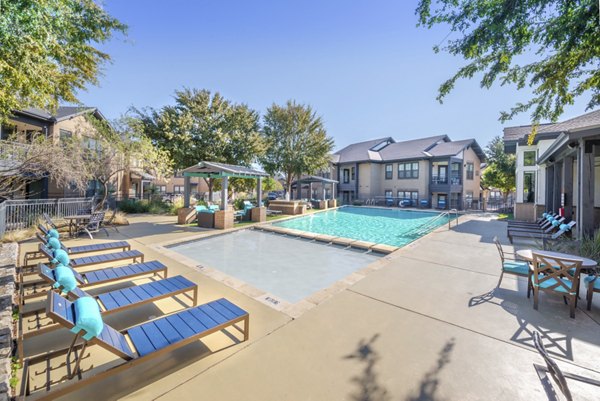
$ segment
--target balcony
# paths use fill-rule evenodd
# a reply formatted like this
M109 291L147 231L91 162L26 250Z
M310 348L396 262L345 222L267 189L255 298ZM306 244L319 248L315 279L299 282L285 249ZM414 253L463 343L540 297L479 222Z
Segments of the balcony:
M449 177L445 175L432 175L430 189L433 192L458 192L462 191L462 181L461 176L453 175Z

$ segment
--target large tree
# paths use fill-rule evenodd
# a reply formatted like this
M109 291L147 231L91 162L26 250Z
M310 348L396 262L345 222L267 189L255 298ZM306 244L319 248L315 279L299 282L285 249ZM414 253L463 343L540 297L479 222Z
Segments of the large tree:
M573 103L575 98L583 95L588 97L587 109L600 105L600 36L599 9L597 0L420 0L417 10L420 24L429 27L440 25L449 27L448 41L444 47L435 46L435 51L442 49L453 55L461 56L469 62L439 87L439 102L453 90L457 80L481 75L481 87L489 88L498 81L501 85L513 84L519 89L529 87L533 92L531 99L513 106L510 111L501 113L500 118L503 122L522 112L530 111L532 122L538 122L543 119L556 120L561 114L565 106Z
M182 169L193 165L201 161L209 161L250 166L263 151L263 142L259 133L259 114L244 104L235 104L225 99L218 93L212 94L208 90L184 89L175 93L175 104L158 109L135 110L144 131L158 147L167 151L172 158L176 169ZM211 197L213 189L213 180L207 180Z
M291 184L294 178L298 178L305 174L313 174L328 167L330 160L330 153L333 148L333 139L327 135L322 118L316 114L309 105L298 104L294 101L288 101L284 107L274 104L268 109L264 118L264 123L262 132L267 146L265 154L261 159L261 163L267 172L272 175L283 173L285 178L286 186L286 195L288 199L291 191Z
M126 26L110 15L98 4L92 0L6 0L0 2L0 123L6 121L13 110L35 107L53 111L61 101L78 103L77 92L88 85L97 83L100 66L111 59L109 55L99 49L98 45L109 40L115 32L126 32Z
M498 136L491 140L485 150L487 161L488 163L482 175L482 186L486 188L496 188L500 190L506 203L508 194L515 190L515 176L516 164L515 155L511 154L507 154L504 150L504 143L501 137Z

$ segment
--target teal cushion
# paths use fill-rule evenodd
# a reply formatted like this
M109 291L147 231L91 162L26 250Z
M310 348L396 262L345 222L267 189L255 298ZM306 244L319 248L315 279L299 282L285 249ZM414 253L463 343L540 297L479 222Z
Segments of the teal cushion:
M528 275L530 270L528 262L520 261L505 261L503 265L503 270L510 273L515 274L523 275L524 276Z
M600 279L597 279L597 276L593 275L589 275L585 277L584 280L586 286L589 286L590 283L593 283L593 288L599 290L600 290Z
M554 217L549 215L549 216L546 217L547 222L548 221L550 221L554 220Z
M55 229L50 229L48 232L47 236L48 240L50 238L56 238L58 239L60 237L59 232Z
M557 283L556 279L552 278L551 278L539 283L533 283L534 286L544 289L547 289L553 286ZM561 286L558 287L552 289L554 290L554 291L567 294L575 294L575 291L567 291L567 289ZM560 278L560 279L567 287L571 288L572 286L572 282L566 279L564 279ZM541 279L546 276L540 275L539 274L539 278Z
M207 210L207 207L204 205L199 205L195 207L196 211L199 212L205 210Z
M85 340L89 340L100 335L104 327L98 304L94 298L85 296L87 297L82 297L74 301L75 309L75 326L70 330L74 333L79 333L82 329L86 333L82 336Z
M70 259L67 253L67 252L62 249L58 249L53 252L54 259L50 262L53 264L62 264L66 266L70 264Z
M559 227L561 225L559 221L558 220L554 220L553 219L552 224L555 227Z
M560 230L564 231L568 231L572 228L567 224L561 224L560 226Z
M215 211L219 211L220 209L221 208L217 205L211 205L210 204L209 209Z
M51 249L56 250L61 249L61 244L59 240L56 238L52 237L48 240L47 244Z
M72 269L62 264L58 264L54 270L56 281L53 285L54 288L60 288L63 293L67 293L73 290L77 287L77 282L74 276Z

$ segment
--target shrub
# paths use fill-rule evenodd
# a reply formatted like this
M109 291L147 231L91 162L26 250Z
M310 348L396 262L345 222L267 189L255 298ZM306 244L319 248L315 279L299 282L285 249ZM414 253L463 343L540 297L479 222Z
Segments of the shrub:
M234 200L234 207L236 210L240 210L244 209L244 202L245 200L241 198Z
M177 215L178 210L184 206L184 198L180 197L174 200L168 207L168 213L172 215ZM198 201L197 205L206 204L206 202L202 201Z
M126 213L148 213L150 208L149 202L143 200L141 201L137 201L133 199L127 199L120 202L118 206L119 210Z

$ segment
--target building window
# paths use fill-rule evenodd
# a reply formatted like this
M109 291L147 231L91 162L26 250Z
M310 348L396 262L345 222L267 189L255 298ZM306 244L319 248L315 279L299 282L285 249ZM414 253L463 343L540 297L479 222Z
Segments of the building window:
M474 178L474 164L472 163L467 163L466 170L466 179L469 180L473 180Z
M184 193L184 186L180 185L175 185L174 188L174 193Z
M393 177L393 165L391 164L386 164L385 167L385 179L392 179Z
M385 190L385 198L391 198L393 197L393 193L392 190Z
M417 161L412 163L398 163L398 179L413 179L418 178L419 174L419 165Z
M72 132L67 130L61 129L59 131L59 137L61 141L64 140L68 140L72 138Z
M156 186L156 187L159 193L165 193L166 191L166 185L160 185Z
M400 200L401 201L405 200L409 200L411 201L411 205L416 206L418 202L418 192L416 191L399 191L398 190L397 195Z
M524 151L523 155L524 159L524 161L523 165L526 166L535 166L536 155L536 151Z
M535 202L535 172L524 172L523 181L523 203L531 203Z
M349 169L344 169L343 172L343 182L345 183L349 183Z

